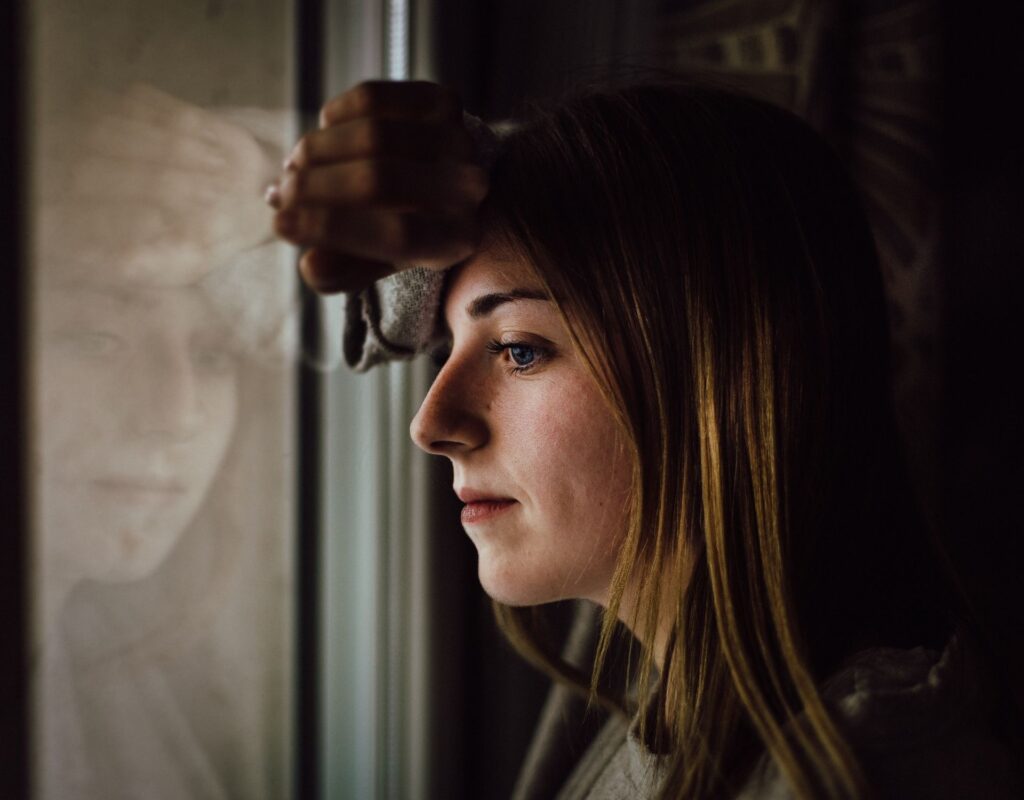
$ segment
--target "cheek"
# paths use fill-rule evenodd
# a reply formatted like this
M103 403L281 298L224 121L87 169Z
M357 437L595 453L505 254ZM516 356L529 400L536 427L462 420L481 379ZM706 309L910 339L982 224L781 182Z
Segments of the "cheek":
M213 376L206 380L202 388L202 402L205 410L204 417L204 430L201 436L197 436L192 445L197 459L202 461L207 471L215 471L219 466L234 432L238 415L239 395L237 378L233 375Z
M44 353L39 358L37 404L38 412L36 433L39 448L45 458L50 460L43 467L59 466L69 459L74 462L81 451L107 441L119 425L119 418L125 407L122 387L126 384L124 370L113 364L101 361L88 363L59 354Z
M237 415L238 399L238 377L233 373L222 375L214 376L205 380L203 386L204 403L207 410L207 427L214 429L230 432L234 426Z
M611 414L596 391L589 384L575 381L563 384L560 391L552 391L538 404L534 416L536 435L523 438L521 466L535 493L534 498L546 518L569 535L578 531L596 539L607 540L617 537L624 525L623 510L629 487L629 466L626 449Z

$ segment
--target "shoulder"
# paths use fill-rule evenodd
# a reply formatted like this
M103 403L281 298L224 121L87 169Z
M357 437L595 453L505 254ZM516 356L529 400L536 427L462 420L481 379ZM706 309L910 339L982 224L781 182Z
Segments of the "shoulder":
M875 648L855 654L822 688L823 697L861 762L869 780L879 797L950 799L969 797L1001 798L1022 797L1024 790L1011 749L996 734L992 713L998 700L996 687L965 630L955 632L941 652L920 647L911 649ZM740 799L791 797L778 768L766 758L758 765Z

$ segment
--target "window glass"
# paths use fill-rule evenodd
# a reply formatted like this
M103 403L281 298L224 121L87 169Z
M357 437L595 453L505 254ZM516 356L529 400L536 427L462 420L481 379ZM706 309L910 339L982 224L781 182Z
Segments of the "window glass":
M42 798L278 798L289 795L292 730L292 584L296 295L293 252L274 241L261 190L278 173L286 144L294 140L290 0L40 0L32 5L32 405L35 796Z

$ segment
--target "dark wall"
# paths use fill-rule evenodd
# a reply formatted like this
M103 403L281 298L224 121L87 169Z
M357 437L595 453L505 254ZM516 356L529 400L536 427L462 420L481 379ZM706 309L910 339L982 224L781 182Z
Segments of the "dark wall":
M439 3L437 23L439 33L438 66L441 79L459 89L469 110L491 121L513 115L526 99L549 98L618 64L654 65L657 61L652 28L655 18L655 0L562 0L553 3L542 0L494 0L487 2L453 0Z
M941 518L955 560L965 578L1020 708L1024 708L1020 677L1024 672L1024 603L1019 595L1024 549L1021 520L1024 391L1019 376L1024 355L1024 123L1017 107L1024 82L1024 59L1018 37L1024 26L1024 6L1013 4L971 6L950 2L945 10L946 67L942 110L945 169L943 185L943 265L945 316L943 329L944 387L941 415Z

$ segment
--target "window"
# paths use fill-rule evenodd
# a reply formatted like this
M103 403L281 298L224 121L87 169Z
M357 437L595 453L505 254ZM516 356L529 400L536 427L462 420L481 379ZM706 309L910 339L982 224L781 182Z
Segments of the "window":
M261 195L296 133L291 0L157 2L44 0L31 6L31 149L30 360L33 426L28 445L32 461L33 745L34 796L41 798L96 797L277 798L291 794L293 741L294 573L298 312L293 253L272 239Z

